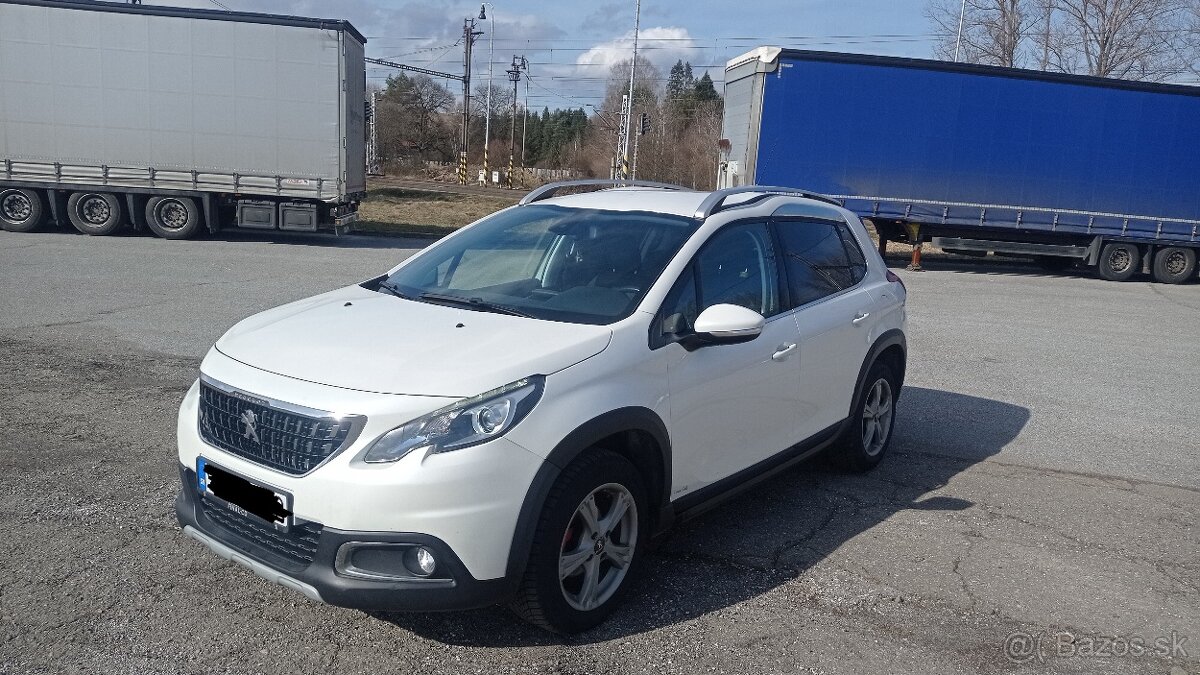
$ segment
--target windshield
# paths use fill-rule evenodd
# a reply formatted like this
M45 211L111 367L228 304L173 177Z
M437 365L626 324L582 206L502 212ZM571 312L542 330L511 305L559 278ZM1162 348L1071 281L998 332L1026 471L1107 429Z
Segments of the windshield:
M698 224L690 218L652 213L606 211L543 205L531 205L502 211L427 249L386 279L383 283L409 299L568 322L606 324L628 316Z

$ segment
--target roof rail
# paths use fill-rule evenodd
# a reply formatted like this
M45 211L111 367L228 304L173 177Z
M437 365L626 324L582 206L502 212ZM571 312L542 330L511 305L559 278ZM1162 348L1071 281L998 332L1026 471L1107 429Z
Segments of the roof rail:
M828 196L795 188L772 186L749 185L716 190L708 195L697 209L695 219L703 220L725 209L725 201L729 197L741 194L757 194L762 197L777 196L789 196L806 198L824 202L841 207L842 203ZM758 200L754 199L747 202L740 203L731 206L740 206Z
M520 200L519 205L524 205L550 198L561 189L570 187L585 186L608 186L612 188L623 187L648 187L680 191L690 191L690 189L682 186L658 182L627 179L583 179L579 180L563 181L546 184L530 192Z

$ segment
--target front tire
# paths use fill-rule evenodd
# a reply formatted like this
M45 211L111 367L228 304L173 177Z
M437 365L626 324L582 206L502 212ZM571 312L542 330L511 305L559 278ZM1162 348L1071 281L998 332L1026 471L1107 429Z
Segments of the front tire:
M554 633L573 634L595 627L612 613L629 586L628 580L639 565L646 536L648 508L643 478L626 458L607 450L593 448L566 468L550 492L540 519L520 589L510 608L524 620Z
M187 197L163 196L154 196L147 201L145 212L147 226L160 238L172 240L188 239L195 235L201 224L199 211L194 200Z
M1161 283L1178 284L1195 277L1197 268L1197 257L1195 249L1184 247L1166 247L1157 251L1154 257L1152 267L1154 279Z
M0 228L12 232L30 232L41 226L44 220L45 213L42 200L37 192L27 189L12 188L0 190Z
M77 192L70 195L67 205L68 218L73 226L82 233L97 236L114 234L122 225L122 211L119 200L113 194L105 193Z
M847 470L858 472L866 471L876 466L882 459L890 445L894 426L898 384L895 375L887 364L876 362L869 370L861 393L852 414L850 423L834 456L835 463Z

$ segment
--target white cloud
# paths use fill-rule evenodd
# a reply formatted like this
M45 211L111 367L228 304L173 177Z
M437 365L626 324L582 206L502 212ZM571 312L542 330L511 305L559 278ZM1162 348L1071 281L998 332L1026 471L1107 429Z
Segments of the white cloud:
M667 69L678 60L691 61L695 62L700 54L699 47L686 28L676 27L653 27L643 29L638 32L639 48L647 48L645 52L639 51L639 56L643 56L656 65ZM583 66L602 65L608 66L631 59L633 48L633 30L622 36L596 45L581 54L576 60L577 65Z

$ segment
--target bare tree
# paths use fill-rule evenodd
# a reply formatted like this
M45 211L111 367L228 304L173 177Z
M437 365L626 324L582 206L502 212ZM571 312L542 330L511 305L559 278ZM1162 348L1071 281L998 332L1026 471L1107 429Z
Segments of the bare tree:
M939 39L934 52L939 58L952 59L957 51L959 61L1019 68L1026 59L1026 42L1036 18L1030 14L1030 0L966 0L965 9L961 0L930 0L925 10L926 17L930 20ZM960 17L962 25L961 44L958 37Z
M1050 68L1064 72L1128 79L1159 81L1175 79L1195 65L1194 34L1189 40L1189 23L1196 20L1196 4L1191 0L1053 0L1053 21L1043 39L1049 38L1044 47L1050 56Z
M446 114L454 108L455 98L453 93L424 74L411 76L403 73L389 78L379 97L376 122L380 151L385 161L410 163L430 159L448 160L454 155L456 144L456 133L453 116Z

